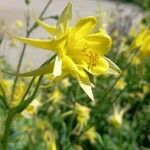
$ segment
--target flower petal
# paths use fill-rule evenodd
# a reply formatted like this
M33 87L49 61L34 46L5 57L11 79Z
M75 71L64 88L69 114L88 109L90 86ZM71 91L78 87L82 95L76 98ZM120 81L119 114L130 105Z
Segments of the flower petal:
M55 35L56 31L56 27L54 26L49 25L45 23L39 19L36 18L36 22L43 28L48 32L52 34L53 35Z
M72 4L70 1L64 9L59 18L57 22L57 24L56 29L57 27L56 31L57 29L57 35L59 38L59 34L60 36L63 32L67 31L68 27L69 27L69 23L72 17Z
M108 62L109 63L109 67L112 71L111 70L112 73L110 74L116 74L117 75L121 74L121 72L120 68L109 59L110 58L104 57Z
M75 72L79 72L79 70L77 66L73 61L71 58L66 55L63 55L62 58L63 65L63 69L67 70L69 73Z
M79 84L81 87L89 97L93 102L94 100L94 98L91 86L89 85L84 84L81 82L79 82Z
M56 55L54 66L53 73L54 77L60 76L62 73L62 62L61 58L60 58L57 56Z
M65 39L65 36L63 36L63 37L56 40L50 40L34 39L21 37L8 33L9 35L23 43L28 44L32 46L48 50L51 50L57 53L58 49L60 46L64 46L65 45L61 43L64 43Z
M102 55L106 55L104 54L108 53L109 50L111 46L112 41L110 36L104 33L100 32L98 33L91 34L87 36L86 37L85 39L89 46L92 50L92 51L96 51L98 53Z
M105 58L101 56L100 56L98 61L95 67L94 65L92 68L89 68L88 64L85 64L79 66L83 68L86 70L86 71L93 75L97 76L103 74L108 74L109 64Z
M80 39L86 35L90 33L95 26L97 22L96 18L91 16L90 17L82 18L78 21L74 29L73 35L74 33L75 35L75 39Z

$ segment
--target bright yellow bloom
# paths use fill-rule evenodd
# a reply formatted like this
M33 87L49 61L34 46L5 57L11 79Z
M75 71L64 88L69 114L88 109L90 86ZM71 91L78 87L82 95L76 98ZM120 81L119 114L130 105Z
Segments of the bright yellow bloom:
M142 30L135 39L133 43L133 48L139 48L142 55L142 57L146 57L150 56L150 29L144 28Z
M36 18L36 22L49 33L53 35L53 39L41 40L43 39L32 39L20 37L12 35L15 38L24 43L40 48L53 51L57 54L55 61L36 70L31 72L20 74L23 76L30 76L47 74L49 73L53 75L53 79L60 78L70 75L76 79L77 79L80 85L90 98L94 101L94 98L91 87L93 86L89 78L89 74L97 76L103 74L119 74L120 70L113 62L103 55L107 54L111 46L111 39L109 35L108 35L101 29L97 30L98 21L97 17L91 16L79 19L79 20L74 27L68 26L72 16L72 4L68 2L68 4L63 11L60 16L57 22L56 26L51 26L43 22Z
M123 118L124 113L128 110L128 106L123 108L122 107L121 111L119 105L115 105L117 106L114 106L114 112L108 119L109 123L115 127L118 128L122 126Z

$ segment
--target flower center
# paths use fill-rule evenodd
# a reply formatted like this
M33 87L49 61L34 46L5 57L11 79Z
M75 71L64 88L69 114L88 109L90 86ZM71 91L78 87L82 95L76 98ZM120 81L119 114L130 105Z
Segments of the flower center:
M70 44L67 51L67 54L76 64L81 65L86 65L88 69L93 69L98 63L98 55L94 50L90 48L90 45L86 42L78 42L74 44L73 43L71 47Z
M93 52L92 52L91 48L88 52L88 49L86 55L87 58L86 59L87 61L86 62L88 66L88 69L93 69L95 66L96 68L96 66L98 63L98 54L97 54Z

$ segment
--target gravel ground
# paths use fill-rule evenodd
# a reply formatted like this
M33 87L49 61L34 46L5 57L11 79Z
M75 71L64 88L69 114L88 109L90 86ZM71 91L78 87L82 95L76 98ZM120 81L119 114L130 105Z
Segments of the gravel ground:
M133 13L137 13L138 15L134 18L133 22L140 20L142 13L139 8L133 5L129 4L123 4L118 1L118 2L111 0L72 0L73 4L73 20L75 20L81 16L94 15L98 12L97 11L101 9L103 11L107 12L107 14L109 14L113 11L117 9L123 9L122 14L125 15L132 15ZM8 26L9 30L12 30L13 24L14 24L16 20L21 20L24 22L25 15L24 15L27 11L28 9L32 15L33 10L37 16L40 13L45 5L48 1L49 0L32 0L31 6L27 7L24 2L24 0L0 0L0 21L4 20ZM41 65L41 63L45 61L51 54L50 52L46 51L42 51L38 49L31 47L27 47L22 67L23 68L28 65L32 63L32 68L36 68ZM0 55L4 55L7 59L10 64L15 68L21 51L22 45L18 43L18 47L16 48L10 48L8 45L8 41L5 39L2 44L0 48ZM68 1L69 0L53 0L45 15L46 16L59 14ZM32 37L44 37L48 34L46 34L39 29L30 36ZM22 29L18 31L20 35L24 35L24 30ZM56 24L54 20L49 20L48 22L52 24ZM32 22L34 20L32 16L31 18Z

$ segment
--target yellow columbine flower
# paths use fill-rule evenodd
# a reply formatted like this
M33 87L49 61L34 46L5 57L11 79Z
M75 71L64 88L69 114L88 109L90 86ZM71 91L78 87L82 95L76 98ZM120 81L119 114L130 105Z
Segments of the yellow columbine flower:
M140 51L142 55L142 57L146 57L150 56L150 29L144 28L143 28L139 34L137 36L133 42L133 48L139 48Z
M50 73L53 75L53 79L56 78L61 78L70 75L77 79L80 85L90 98L94 101L94 99L91 87L92 87L92 83L91 83L88 75L91 74L97 76L103 74L118 74L120 71L118 67L110 60L103 55L107 54L111 46L111 40L110 36L106 34L103 30L97 30L98 21L97 17L91 16L79 19L79 20L74 27L68 26L72 16L72 5L70 1L61 14L57 22L56 26L52 26L45 23L38 19L36 19L36 22L50 34L53 36L53 39L41 40L43 39L32 39L20 37L13 35L12 36L22 42L36 47L52 51L56 53L57 55L54 62L52 62L34 71L26 73L20 74L23 76L28 76L41 75Z
M120 109L119 105L115 105L117 106L114 106L114 113L108 118L108 122L115 127L118 128L122 126L123 117L124 113L130 108L128 106L124 107L125 108Z
M90 108L87 107L78 103L76 103L75 106L75 111L77 119L77 125L75 129L76 130L81 131L87 124L90 118Z

